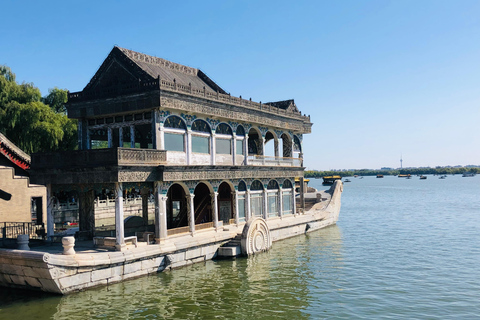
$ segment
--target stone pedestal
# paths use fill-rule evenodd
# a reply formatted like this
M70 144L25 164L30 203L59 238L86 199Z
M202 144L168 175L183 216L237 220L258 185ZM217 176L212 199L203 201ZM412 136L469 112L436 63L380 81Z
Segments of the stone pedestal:
M29 235L25 234L21 234L23 235L18 235L17 240L17 249L20 250L30 250L30 248L28 244L29 242Z
M76 254L74 249L75 243L75 238L73 237L63 237L62 240L62 245L64 249L63 254L66 255L74 255Z

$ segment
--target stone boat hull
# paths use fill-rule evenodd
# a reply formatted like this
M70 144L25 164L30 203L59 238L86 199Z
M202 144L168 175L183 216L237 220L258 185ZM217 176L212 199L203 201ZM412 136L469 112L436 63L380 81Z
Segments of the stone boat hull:
M203 261L209 260L216 257L219 248L244 233L249 223L244 226L229 226L217 231L198 231L193 238L190 234L169 239L159 245L147 245L134 248L121 252L83 252L72 255L35 251L0 249L0 286L37 290L59 294L65 294L93 287L106 285ZM339 215L343 186L341 182L336 182L329 191L330 199L313 205L311 209L302 214L298 215L265 220L261 219L266 226L269 239L260 238L270 243L323 228L336 223ZM251 243L255 247L256 239L242 239L242 243ZM263 251L261 245L258 251Z

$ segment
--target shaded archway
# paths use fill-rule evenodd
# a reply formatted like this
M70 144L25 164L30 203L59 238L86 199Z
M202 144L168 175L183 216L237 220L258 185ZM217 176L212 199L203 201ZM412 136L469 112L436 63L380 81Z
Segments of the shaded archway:
M178 184L174 184L168 189L167 198L167 229L170 229L188 226L188 214L186 194L184 187Z
M224 225L229 224L231 219L234 219L234 211L233 200L232 189L230 185L226 182L222 182L218 189L218 209L219 221L223 221Z
M295 135L294 134L293 145L293 154L295 158L298 158L302 152L300 139Z
M270 131L268 131L265 135L264 151L264 155L267 156L273 157L278 156L278 140L275 134Z
M292 141L291 137L287 133L283 133L281 136L282 146L282 153L283 157L291 158L292 156Z
M195 194L194 201L194 217L195 225L199 224L208 223L213 221L212 208L212 203L211 190L206 184L201 182L196 187L194 193Z
M263 155L263 141L262 137L260 133L257 129L253 128L251 128L248 134L248 155Z

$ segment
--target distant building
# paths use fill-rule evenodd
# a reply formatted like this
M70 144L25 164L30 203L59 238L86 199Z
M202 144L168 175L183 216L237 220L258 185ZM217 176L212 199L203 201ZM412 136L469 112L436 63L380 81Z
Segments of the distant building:
M30 156L25 153L15 145L2 134L0 134L0 228L5 227L5 223L23 223L32 223L38 225L46 223L46 190L45 186L30 184L29 176L30 162Z

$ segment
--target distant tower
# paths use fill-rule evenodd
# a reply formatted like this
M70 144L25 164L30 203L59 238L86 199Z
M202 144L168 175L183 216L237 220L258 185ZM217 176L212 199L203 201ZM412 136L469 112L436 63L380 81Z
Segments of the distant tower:
M402 154L400 160L401 166L401 170L403 167L403 163Z

